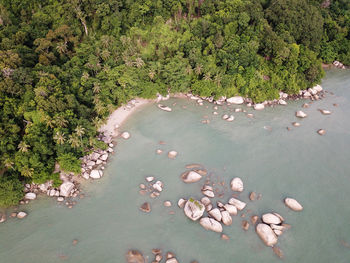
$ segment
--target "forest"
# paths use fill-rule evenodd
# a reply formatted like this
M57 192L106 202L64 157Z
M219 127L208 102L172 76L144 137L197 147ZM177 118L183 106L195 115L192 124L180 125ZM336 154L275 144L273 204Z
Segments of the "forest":
M321 63L330 63L337 59L346 65L350 65L350 1L344 0L127 0L0 0L0 207L15 205L23 196L23 183L42 183L52 179L57 187L60 183L58 174L53 173L56 162L65 171L80 174L80 158L96 148L105 148L104 144L97 140L98 128L117 107L135 97L153 98L158 94L189 92L202 96L215 98L238 95L251 98L255 103L277 98L280 90L292 94L319 83L324 74Z

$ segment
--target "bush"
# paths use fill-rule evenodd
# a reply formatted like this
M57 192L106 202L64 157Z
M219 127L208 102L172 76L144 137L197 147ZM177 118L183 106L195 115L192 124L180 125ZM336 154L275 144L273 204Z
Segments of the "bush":
M18 203L23 197L24 196L23 187L22 183L19 181L17 177L11 176L2 175L1 177L0 175L0 207L7 207L18 204Z
M61 169L66 172L73 172L77 174L79 174L81 171L81 160L77 159L72 153L65 153L67 154L63 154L57 158L58 161Z

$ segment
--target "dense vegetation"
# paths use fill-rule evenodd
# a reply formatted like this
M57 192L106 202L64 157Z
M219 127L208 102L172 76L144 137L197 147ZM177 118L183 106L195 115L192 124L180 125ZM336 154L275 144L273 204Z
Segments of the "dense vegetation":
M277 98L280 90L290 93L296 93L319 82L323 75L321 61L329 63L336 59L350 65L350 0L340 0L165 0L0 0L0 172L0 206L15 204L22 196L19 181L42 183L50 179L58 183L58 175L53 173L56 161L64 170L79 173L79 158L95 147L104 147L96 139L97 129L109 113L119 105L136 96L150 98L159 93L191 91L202 96L231 96L239 94L252 98L256 102Z

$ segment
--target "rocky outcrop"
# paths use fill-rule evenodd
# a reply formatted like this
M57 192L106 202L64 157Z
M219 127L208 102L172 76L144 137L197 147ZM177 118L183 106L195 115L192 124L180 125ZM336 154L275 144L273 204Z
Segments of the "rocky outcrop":
M206 217L205 218L201 218L199 222L201 225L201 226L207 230L209 230L220 233L223 231L222 225L219 222L212 218Z
M233 191L242 192L244 190L243 181L240 179L242 178L236 177L233 180L232 178L231 184L231 188Z
M265 244L265 245L273 247L277 242L278 241L277 237L271 227L266 224L261 223L256 226L256 231L258 235Z
M284 202L286 206L293 210L294 211L301 211L303 210L303 206L296 200L292 198L285 198Z
M205 210L205 206L199 201L192 198L190 198L186 203L184 208L184 212L187 217L194 221L195 221L202 217L203 214Z

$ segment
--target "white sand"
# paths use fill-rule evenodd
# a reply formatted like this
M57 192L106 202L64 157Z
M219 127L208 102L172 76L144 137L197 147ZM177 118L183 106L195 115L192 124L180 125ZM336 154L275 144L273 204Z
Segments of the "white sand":
M135 99L135 106L130 109L129 109L124 105L120 107L111 114L108 119L106 124L102 125L99 130L102 134L102 132L106 135L112 136L116 136L118 135L118 131L116 127L117 127L121 126L126 119L133 113L142 106L146 105L146 104L154 102L154 100L139 99Z

